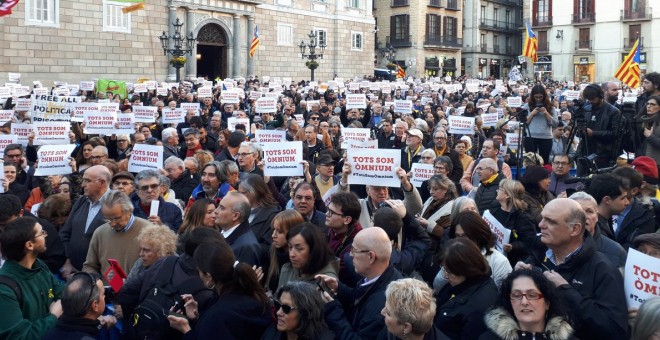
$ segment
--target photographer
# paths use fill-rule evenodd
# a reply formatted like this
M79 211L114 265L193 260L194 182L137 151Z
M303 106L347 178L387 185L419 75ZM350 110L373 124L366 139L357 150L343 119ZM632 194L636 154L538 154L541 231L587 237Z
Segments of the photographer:
M537 85L532 88L530 97L528 98L527 109L529 112L526 122L528 126L528 134L524 141L525 151L537 152L542 156L545 165L549 163L549 158L553 143L553 138L552 129L558 125L558 113L553 106L543 85Z
M594 84L590 84L583 90L583 98L591 105L591 111L588 104L576 110L575 117L579 135L581 139L578 149L578 154L579 160L577 166L578 175L583 176L589 174L589 168L592 164L585 164L585 157L595 154L593 161L597 168L607 167L614 164L619 153L617 140L621 138L620 131L621 114L618 109L606 102L604 93L600 86ZM585 126L580 126L582 122Z

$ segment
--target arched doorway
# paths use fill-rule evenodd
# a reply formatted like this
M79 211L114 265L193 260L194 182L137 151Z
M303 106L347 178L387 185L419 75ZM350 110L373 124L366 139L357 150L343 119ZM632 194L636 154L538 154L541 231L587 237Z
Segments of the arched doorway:
M223 29L217 24L210 23L203 26L199 31L197 38L197 77L207 77L210 81L218 77L223 79L227 77L227 37Z

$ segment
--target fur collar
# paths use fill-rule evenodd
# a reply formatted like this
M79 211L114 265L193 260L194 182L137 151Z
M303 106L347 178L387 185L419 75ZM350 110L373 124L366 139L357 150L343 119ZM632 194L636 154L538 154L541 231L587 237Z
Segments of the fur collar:
M516 340L520 338L519 334L520 330L516 320L507 312L502 308L497 308L492 310L485 315L485 322L487 327L499 337L504 340ZM573 333L573 329L568 322L561 317L555 316L550 319L546 324L545 333L547 339L554 340L565 340L570 338Z

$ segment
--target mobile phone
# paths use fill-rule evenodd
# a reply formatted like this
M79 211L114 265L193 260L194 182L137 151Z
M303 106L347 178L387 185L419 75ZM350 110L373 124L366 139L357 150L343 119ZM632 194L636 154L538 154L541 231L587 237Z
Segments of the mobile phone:
M321 292L325 292L327 293L334 299L336 295L335 295L329 287L320 279L319 279L315 281L317 282L316 283Z

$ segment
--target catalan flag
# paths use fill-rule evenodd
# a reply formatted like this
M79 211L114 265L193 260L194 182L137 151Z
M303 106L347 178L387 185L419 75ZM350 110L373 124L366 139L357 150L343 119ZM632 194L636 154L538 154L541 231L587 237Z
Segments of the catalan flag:
M625 84L632 88L637 88L640 84L641 80L640 63L641 63L640 56L639 37L628 54L627 54L622 63L617 70L615 74L615 78L621 80Z
M258 29L258 25L255 25L254 34L252 41L250 46L249 53L250 58L253 58L260 43L260 41Z
M397 65L397 71L396 78L404 78L406 77L406 73L404 69L399 65Z
M115 0L113 1L127 3L131 3L133 4L122 8L122 13L126 14L135 11L139 10L144 9L145 3L144 5L144 0Z
M531 28L529 24L530 23L526 23L526 37L522 53L523 56L531 58L533 64L538 61L537 49L538 51L538 43L537 38Z

